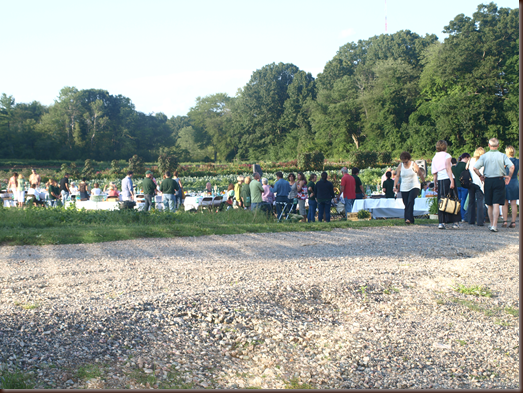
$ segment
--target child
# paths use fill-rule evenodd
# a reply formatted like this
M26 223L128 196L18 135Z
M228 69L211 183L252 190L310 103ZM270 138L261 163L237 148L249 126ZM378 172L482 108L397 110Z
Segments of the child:
M393 198L395 197L393 189L394 189L394 180L391 179L392 175L392 171L388 171L385 173L386 179L383 183L383 191L385 194L385 198Z

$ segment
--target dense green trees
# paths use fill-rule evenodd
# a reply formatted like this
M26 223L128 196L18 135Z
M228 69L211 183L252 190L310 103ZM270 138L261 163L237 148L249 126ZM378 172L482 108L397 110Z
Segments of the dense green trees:
M316 79L293 64L273 63L256 70L234 98L222 93L198 98L186 116L168 117L161 113L147 114L136 111L130 99L98 89L80 90L73 87L63 87L53 105L46 107L37 102L16 103L14 98L3 94L0 98L0 156L6 158L127 160L135 154L147 161L156 161L160 155L179 161L284 160L317 151L328 157L353 157L356 150L389 152L396 156L405 148L418 156L433 155L435 142L442 138L448 140L451 153L471 152L478 146L485 146L490 137L497 136L503 143L518 146L519 124L519 9L500 8L491 3L479 5L472 17L458 15L443 29L450 36L442 43L433 35L422 36L407 30L348 43L340 48Z

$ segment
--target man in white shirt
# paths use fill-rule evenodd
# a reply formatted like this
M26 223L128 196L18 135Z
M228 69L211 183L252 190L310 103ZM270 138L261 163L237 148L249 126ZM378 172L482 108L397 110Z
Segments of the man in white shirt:
M479 177L484 184L485 203L488 207L488 213L491 224L488 229L493 232L498 232L497 223L499 216L499 207L505 204L505 197L506 193L505 188L509 183L514 171L514 165L510 159L504 154L498 151L499 141L495 138L490 138L489 143L490 151L482 155L474 165L473 170ZM509 176L505 175L505 165L509 170ZM484 174L480 173L480 168L484 168Z

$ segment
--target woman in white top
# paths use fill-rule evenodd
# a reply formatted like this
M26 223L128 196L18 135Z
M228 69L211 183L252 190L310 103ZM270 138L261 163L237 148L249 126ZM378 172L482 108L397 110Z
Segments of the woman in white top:
M475 150L472 158L467 163L466 169L469 170L473 183L469 189L469 201L466 213L466 221L471 225L477 224L479 226L484 226L485 217L484 200L484 185L483 183L473 169L474 165L477 161L485 152L484 148L480 147ZM484 168L481 168L480 173L483 174Z
M452 159L451 155L447 153L447 142L443 140L439 140L436 144L436 148L437 152L432 161L432 173L434 176L435 191L438 191L438 205L441 198L446 196L452 193L457 199L457 191L455 187L454 177L451 168L452 167L451 160ZM438 211L439 224L438 229L445 229L445 224L449 223L453 223L453 228L459 228L458 222L461 222L461 213L454 214Z
M418 175L423 183L424 177L422 172L416 163L412 161L410 153L403 151L400 156L401 164L398 165L394 182L394 187L393 191L397 194L398 190L397 184L400 179L400 189L403 202L405 207L404 214L405 224L414 224L414 215L413 213L415 200L420 193L421 186Z
M102 192L100 188L98 183L94 183L94 187L91 191L91 195L93 196L97 196L101 195Z

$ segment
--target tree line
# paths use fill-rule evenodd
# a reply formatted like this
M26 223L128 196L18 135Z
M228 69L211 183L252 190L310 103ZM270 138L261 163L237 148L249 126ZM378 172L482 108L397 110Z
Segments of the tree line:
M234 98L222 93L197 98L195 104L185 116L168 117L162 113L147 114L137 111L129 98L99 89L79 90L73 87L64 87L53 104L47 107L38 102L16 103L13 97L2 94L0 101L0 156L4 158L126 160L136 154L146 161L156 161L159 155L174 156L178 162L197 161L269 160L274 161L294 159L302 153L320 152L331 158L346 158L354 151L371 151L388 152L394 156L407 149L415 156L432 156L436 140L446 139L452 153L471 152L478 146L486 146L489 138L496 137L505 145L519 146L519 9L499 8L491 3L479 5L472 17L459 14L443 29L449 35L442 44L434 34L422 36L408 30L376 36L343 45L316 78L292 64L273 63L256 70Z

